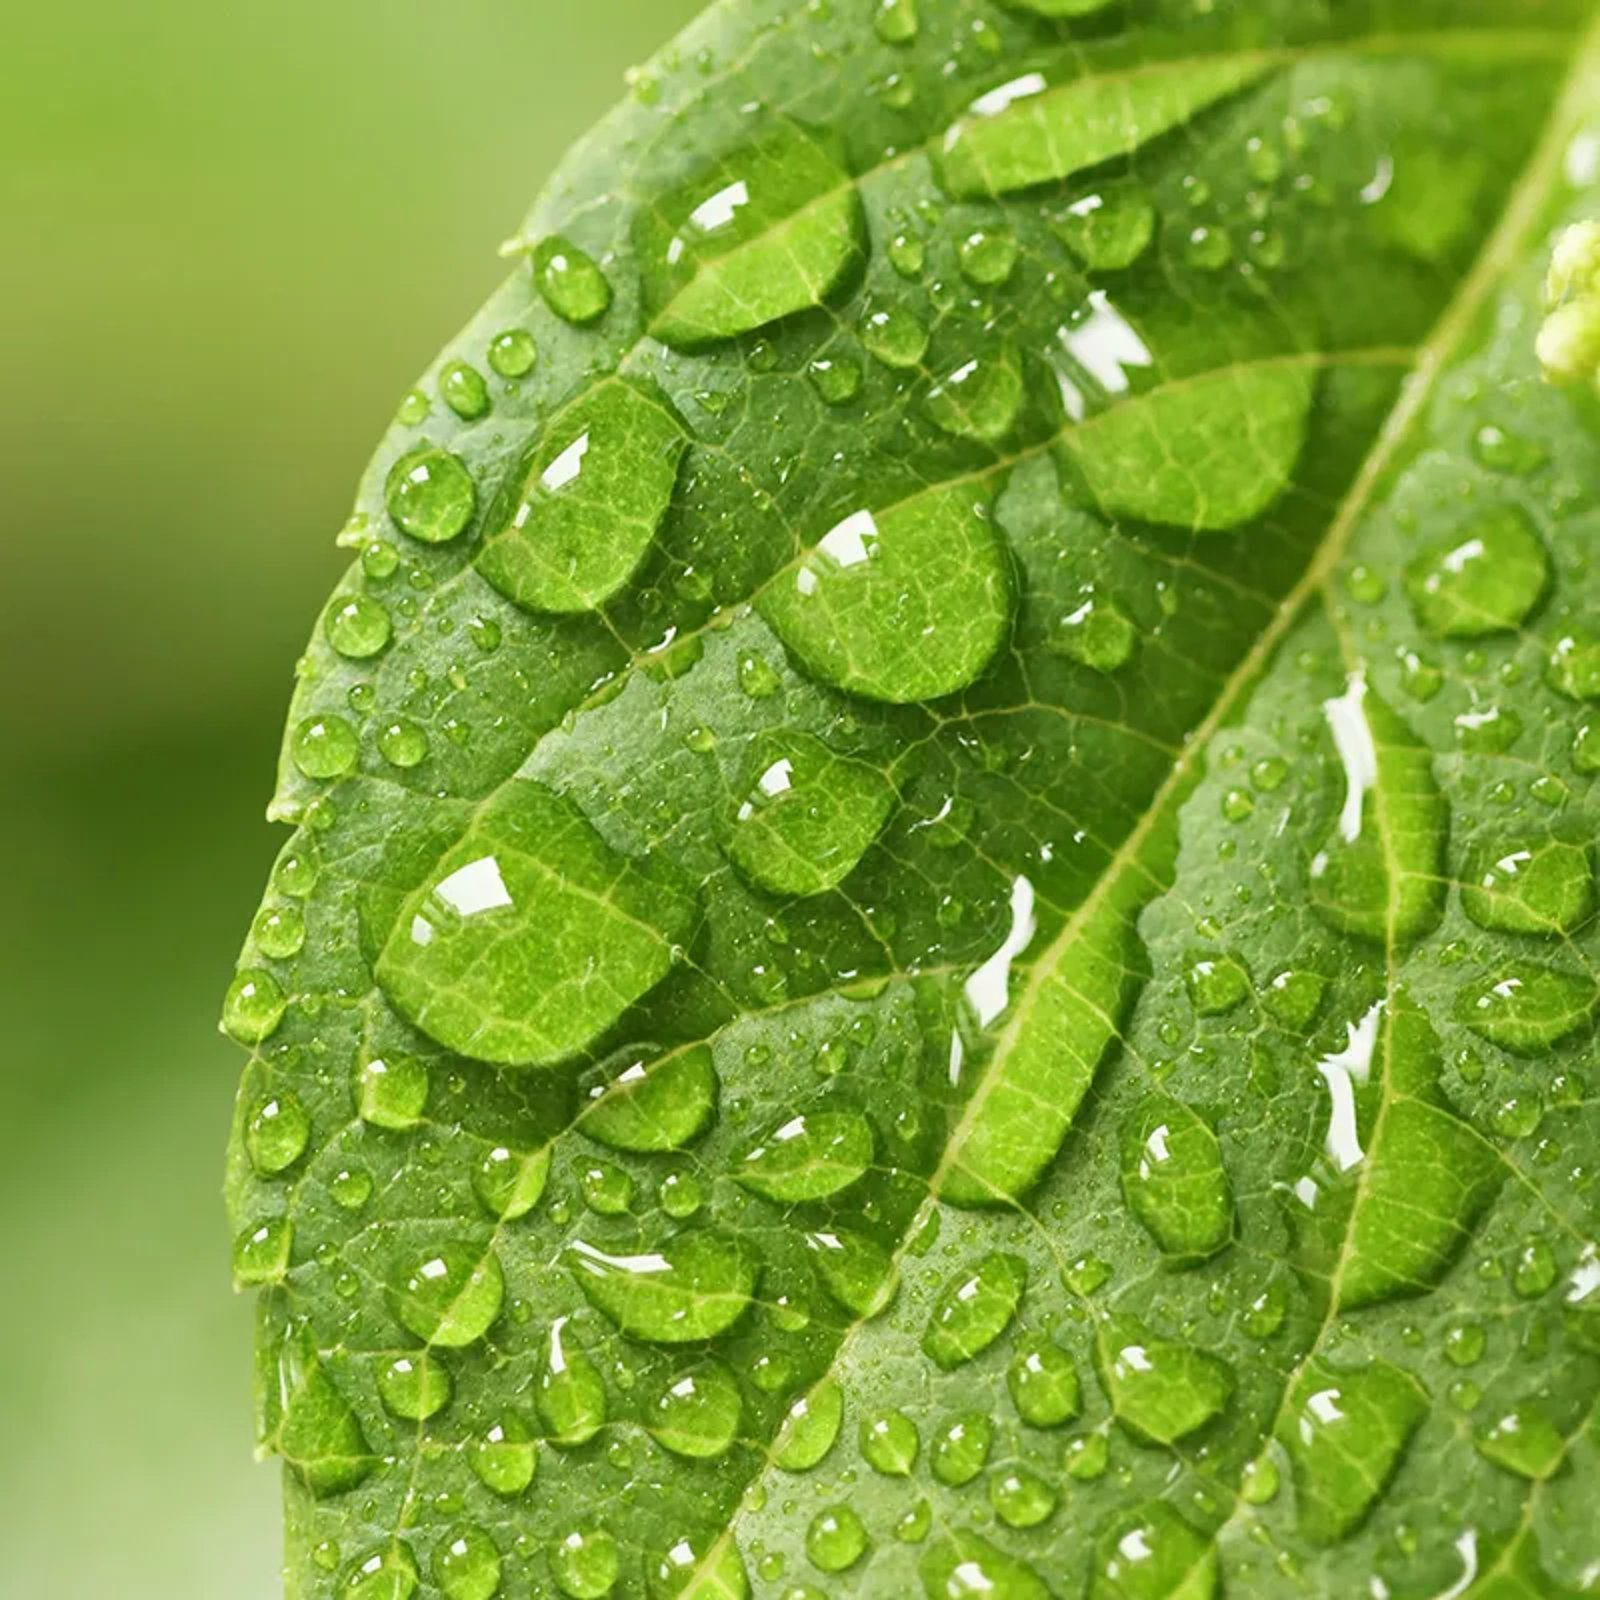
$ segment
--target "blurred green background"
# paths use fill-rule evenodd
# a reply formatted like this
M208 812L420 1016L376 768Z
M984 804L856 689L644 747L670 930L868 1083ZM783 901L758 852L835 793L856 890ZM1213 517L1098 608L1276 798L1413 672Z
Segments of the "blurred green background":
M5 976L0 1085L0 1306L0 1593L60 1600L265 1600L278 1592L277 1469L251 1462L247 1303L230 1297L220 1178L238 1054L215 1033L217 1005L276 843L263 820L293 661L342 562L332 546L361 466L405 388L503 272L495 254L563 149L620 94L620 74L700 9L698 0L177 0L55 0L12 17L0 63L0 466L6 491L0 606L0 815L7 846L0 970Z

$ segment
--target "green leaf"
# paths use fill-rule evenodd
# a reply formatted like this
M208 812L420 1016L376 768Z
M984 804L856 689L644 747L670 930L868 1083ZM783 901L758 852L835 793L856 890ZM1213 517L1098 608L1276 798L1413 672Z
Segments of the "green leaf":
M1600 1565L1600 1254L1595 1239L1596 892L1600 409L1562 330L1585 307L1600 186L1600 23L1589 0L1014 0L724 0L635 78L631 98L570 156L512 244L513 273L406 400L340 538L356 555L302 662L272 815L294 825L224 1001L223 1026L249 1050L228 1171L237 1282L261 1293L258 1435L285 1462L288 1590L298 1596L976 1596L1167 1600L1376 1593L1500 1600L1587 1592Z

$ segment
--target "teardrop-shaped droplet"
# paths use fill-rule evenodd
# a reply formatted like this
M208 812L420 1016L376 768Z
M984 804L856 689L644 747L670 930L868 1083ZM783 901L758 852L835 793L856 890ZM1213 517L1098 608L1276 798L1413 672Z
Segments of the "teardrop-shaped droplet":
M1007 1371L1007 1385L1014 1406L1023 1422L1035 1428L1056 1428L1077 1415L1081 1408L1081 1390L1079 1376L1072 1358L1059 1346L1041 1338L1027 1344L1016 1355Z
M1419 624L1435 635L1445 637L1476 637L1517 629L1538 603L1549 580L1549 562L1543 545L1526 512L1509 502L1479 516L1461 531L1424 549L1406 568L1406 590Z
M462 839L444 853L424 884L407 899L376 964L378 981L399 1011L441 1044L476 1059L510 1065L555 1063L576 1054L665 976L699 915L694 892L671 868L656 860L632 861L612 849L571 801L537 784L518 781L503 786L475 815ZM574 941L570 930L582 927L586 937Z
M927 1600L1030 1600L1051 1600L1052 1592L1039 1575L1021 1559L1002 1550L974 1532L958 1529L942 1534L919 1561L918 1570Z
M832 1449L839 1435L844 1409L844 1392L836 1380L826 1379L793 1402L785 1416L771 1448L771 1459L776 1466L788 1472L805 1472L816 1466Z
M1404 1448L1428 1411L1428 1394L1411 1374L1383 1360L1352 1370L1338 1370L1317 1359L1308 1365L1292 1389L1280 1435L1293 1467L1297 1522L1302 1535L1316 1545L1330 1545L1345 1538L1360 1526L1398 1469Z
M737 1381L722 1363L709 1360L672 1380L658 1399L648 1421L650 1431L660 1444L674 1454L690 1459L711 1459L725 1454L737 1436L741 1419L742 1401Z
M838 688L872 699L900 703L936 698L966 687L983 672L1009 633L1014 600L1008 560L984 500L965 485L926 491L878 512L861 510L834 526L800 566L772 583L759 605L764 617L809 673Z
M275 1387L276 1423L269 1442L300 1477L312 1494L320 1498L345 1492L361 1484L378 1465L352 1405L325 1368L309 1329L287 1335L279 1351Z
M629 1254L608 1253L580 1239L568 1246L566 1259L588 1299L624 1332L643 1340L664 1343L687 1343L712 1338L737 1322L749 1306L760 1272L760 1260L747 1242L711 1231L690 1229L655 1249Z
M862 1419L859 1431L859 1445L864 1459L880 1474L891 1477L909 1477L917 1459L920 1448L920 1438L915 1424L903 1411L888 1409L872 1413Z
M807 897L836 887L856 866L881 831L895 803L895 788L887 776L866 763L838 755L819 739L796 729L759 737L745 763L745 779L725 829L724 850L744 876L759 887L784 896Z
M866 246L864 210L857 189L826 136L785 120L768 118L765 136L719 162L686 185L642 208L636 234L651 334L676 348L694 348L750 331L823 302L863 262Z
M1220 1414L1232 1396L1235 1380L1231 1369L1221 1359L1194 1346L1157 1337L1130 1315L1114 1315L1102 1325L1097 1338L1097 1361L1116 1420L1141 1440L1169 1445L1197 1430Z
M449 1348L467 1347L483 1336L500 1313L504 1296L504 1280L500 1262L492 1249L484 1245L462 1240L444 1242L401 1268L390 1281L388 1292L389 1305L402 1326L429 1344Z
M538 1459L538 1446L526 1422L514 1412L508 1412L491 1424L471 1442L468 1458L475 1476L493 1493L505 1498L513 1498L525 1492L535 1477Z
M491 1600L501 1587L502 1562L499 1550L488 1533L475 1525L464 1524L447 1531L435 1548L431 1563L433 1577L445 1600Z
M415 1354L398 1356L379 1371L378 1382L380 1395L389 1412L406 1420L423 1421L443 1410L453 1395L453 1381L449 1371L434 1353L423 1351Z
M668 1542L665 1554L653 1562L647 1562L648 1591L653 1600L750 1600L750 1584L736 1540L722 1534L685 1536Z
M565 321L580 326L594 322L606 312L612 300L611 286L601 269L587 253L561 236L553 236L542 241L531 255L534 282L549 308Z
M1570 933L1593 914L1595 907L1594 875L1588 848L1582 843L1557 837L1503 838L1482 843L1474 850L1463 873L1462 906L1475 923L1492 930L1560 936Z
M430 1076L426 1064L414 1056L392 1055L365 1061L357 1075L357 1109L362 1120L372 1126L394 1131L406 1131L420 1124L426 1109L430 1091Z
M1215 1132L1193 1109L1165 1095L1148 1096L1125 1118L1121 1133L1121 1183L1128 1205L1165 1253L1179 1260L1197 1261L1216 1253L1232 1240L1234 1228L1234 1198Z
M606 1422L608 1411L606 1388L598 1368L568 1329L569 1317L558 1317L552 1324L548 1344L535 1395L538 1411L553 1443L562 1448L574 1448L589 1441Z
M719 1086L710 1047L702 1043L661 1053L650 1046L623 1051L611 1059L585 1105L579 1124L585 1134L612 1148L636 1152L657 1152L681 1149L704 1131L715 1115Z
M1477 1435L1474 1441L1479 1454L1517 1476L1534 1481L1546 1480L1559 1468L1566 1456L1566 1441L1547 1413L1531 1401L1503 1413Z
M752 1147L733 1171L740 1182L771 1200L788 1203L818 1200L832 1196L858 1180L869 1169L875 1155L875 1142L870 1122L858 1112L847 1110L822 1110L790 1118Z
M538 1203L544 1192L550 1168L550 1151L548 1145L527 1153L502 1145L494 1145L486 1151L473 1168L472 1179L474 1193L489 1212L502 1221L514 1221L528 1214Z
M1516 959L1496 967L1485 976L1466 986L1456 999L1456 1016L1468 1029L1492 1043L1515 1054L1538 1055L1592 1024L1600 993L1593 978Z
M829 1292L842 1306L864 1321L880 1314L894 1299L899 1280L893 1258L887 1250L864 1235L842 1230L814 1232L806 1236L811 1261Z
M1024 385L1020 363L1014 352L1002 347L974 356L946 372L929 391L924 405L931 420L946 433L992 445L1005 438L1015 426L1024 398Z
M1195 1529L1166 1501L1152 1501L1107 1523L1096 1536L1090 1600L1214 1600L1222 1593L1217 1550L1213 1542Z
M310 1118L300 1100L292 1092L283 1091L263 1098L252 1109L245 1128L245 1145L255 1170L263 1176L275 1176L287 1170L305 1153L311 1130Z
M1026 1263L1018 1256L995 1253L952 1279L937 1297L922 1339L922 1350L940 1367L949 1371L982 1353L1009 1328L1020 1307L1028 1277Z
M514 471L508 488L497 500L475 565L491 584L527 611L580 614L600 606L624 588L644 559L670 506L688 437L684 424L660 389L635 379L609 378L588 390L553 418Z
M234 1284L237 1288L258 1287L281 1282L287 1274L294 1236L294 1224L289 1218L280 1216L245 1226L234 1240L231 1265Z

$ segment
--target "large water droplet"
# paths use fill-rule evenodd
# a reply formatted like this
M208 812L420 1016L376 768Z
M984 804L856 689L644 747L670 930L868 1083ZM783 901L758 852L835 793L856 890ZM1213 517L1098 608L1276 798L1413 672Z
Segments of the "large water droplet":
M1462 531L1424 549L1406 568L1406 589L1419 623L1437 636L1476 637L1517 628L1537 604L1549 579L1549 564L1544 547L1525 511L1509 503L1481 515Z
M828 1291L840 1304L860 1318L869 1319L881 1313L894 1298L898 1282L893 1258L883 1247L863 1235L841 1230L810 1233L806 1238L812 1262Z
M502 1221L514 1221L524 1216L537 1205L544 1192L550 1168L550 1152L548 1146L529 1152L518 1151L502 1144L488 1149L473 1168L472 1181L474 1192L488 1211Z
M324 628L328 640L339 654L352 659L366 659L379 655L391 640L393 631L390 615L381 602L362 594L336 595L324 614Z
M357 1111L362 1120L370 1125L394 1131L406 1131L418 1125L423 1118L430 1092L430 1077L426 1063L415 1057L398 1055L367 1060L357 1074Z
M1575 841L1547 837L1530 840L1503 838L1482 843L1474 850L1463 873L1462 903L1469 916L1482 927L1494 930L1555 936L1570 933L1593 914L1595 903L1593 871L1587 846Z
M863 762L838 755L815 736L792 729L759 737L746 763L743 791L728 821L723 849L741 872L755 884L776 894L805 897L834 888L853 870L885 824L896 799L894 786L884 774Z
M931 420L947 434L993 444L1005 438L1014 427L1024 398L1024 384L1020 363L1014 352L1002 346L966 360L942 376L929 391L924 405Z
M434 1579L446 1600L490 1600L500 1587L502 1568L500 1553L493 1540L484 1530L473 1525L461 1525L446 1533L435 1548L431 1563Z
M1081 1407L1081 1391L1078 1373L1072 1358L1057 1345L1046 1340L1038 1340L1024 1346L1012 1361L1007 1373L1007 1387L1020 1419L1032 1427L1049 1428L1059 1426L1077 1415Z
M469 524L476 508L476 488L468 469L456 455L432 446L425 446L401 457L391 469L386 480L385 503L390 517L397 527L412 537L427 543L445 543L459 536Z
M478 811L463 838L443 855L426 883L409 897L377 961L377 979L398 1009L432 1038L465 1055L502 1064L549 1064L574 1055L618 1019L625 1009L664 977L698 916L694 893L663 863L631 861L612 850L572 802L537 784L509 783Z
M1462 990L1456 1002L1456 1017L1476 1034L1512 1053L1528 1055L1541 1054L1563 1039L1591 1025L1599 996L1594 979L1520 960L1505 963Z
M1017 1315L1027 1283L1027 1264L1018 1256L995 1253L950 1281L937 1297L922 1339L922 1350L940 1367L948 1371L976 1357L1003 1334Z
M648 1423L652 1435L670 1452L691 1459L712 1459L727 1452L737 1435L741 1419L742 1403L738 1383L723 1364L709 1360L674 1379L659 1397Z
M1078 200L1051 223L1054 232L1091 272L1123 271L1142 255L1154 237L1156 216L1153 201L1142 191L1127 189L1106 189Z
M761 1267L750 1245L716 1232L691 1230L678 1235L657 1249L625 1255L607 1253L580 1239L569 1245L565 1258L588 1299L626 1333L644 1340L666 1343L695 1342L713 1337L731 1327L747 1310Z
M613 1057L604 1070L603 1081L592 1090L578 1125L585 1134L612 1148L637 1152L655 1152L679 1149L703 1132L715 1114L719 1087L710 1047L702 1043L659 1053L649 1047L628 1050Z
M414 1556L406 1543L395 1541L382 1550L367 1557L352 1572L343 1590L344 1600L411 1600L420 1583L420 1576Z
M686 427L660 391L635 379L610 378L596 385L556 416L517 467L505 492L497 499L476 565L490 583L518 604L534 612L577 613L592 610L615 595L637 571L670 505L687 439Z
M929 490L877 513L861 510L836 525L795 572L779 576L760 602L761 613L809 672L840 689L877 700L901 703L940 697L966 687L981 674L1008 635L1014 602L1007 558L984 501L966 486Z
M1159 1095L1147 1097L1124 1121L1121 1133L1121 1183L1129 1206L1163 1251L1180 1260L1201 1260L1230 1243L1234 1228L1234 1198L1215 1132L1196 1112L1177 1100Z
M315 1496L323 1497L348 1491L363 1482L378 1465L353 1408L325 1369L309 1330L289 1334L279 1350L276 1391L272 1399L277 1416L271 1442Z
M241 1044L251 1045L262 1043L277 1031L287 1008L287 998L277 980L262 969L241 969L230 984L224 998L222 1024L227 1033Z
M424 1252L414 1264L401 1268L389 1283L388 1296L391 1309L405 1328L429 1344L449 1348L466 1347L482 1337L500 1313L504 1295L504 1280L499 1260L490 1247L462 1240L447 1242Z
M819 1570L829 1573L841 1572L856 1564L866 1552L869 1541L865 1526L856 1512L846 1504L826 1508L816 1515L807 1529L806 1548L809 1559Z
M1164 1501L1152 1501L1109 1522L1096 1537L1090 1600L1214 1600L1221 1592L1218 1556L1214 1545Z
M292 1092L284 1091L259 1100L250 1112L245 1131L246 1148L255 1170L264 1176L273 1176L283 1172L293 1165L305 1151L311 1131L310 1119L299 1099Z
M847 1110L823 1110L787 1119L752 1148L733 1171L741 1183L772 1200L789 1203L817 1200L832 1196L858 1180L871 1164L876 1150L870 1122L858 1112Z
M611 1592L620 1577L621 1557L617 1541L611 1533L601 1527L571 1531L554 1544L550 1553L550 1566L558 1588L572 1600L599 1600Z
M769 120L770 133L722 161L690 183L642 208L636 233L651 334L676 348L693 348L759 328L782 317L821 303L861 264L866 248L864 213L857 189L825 137L791 122Z
M438 1413L449 1403L453 1392L453 1381L449 1371L435 1355L427 1351L395 1358L380 1370L378 1377L379 1392L384 1404L393 1414L406 1420L423 1421Z
M1234 1373L1221 1359L1196 1347L1157 1337L1130 1315L1113 1315L1102 1326L1097 1337L1097 1356L1103 1382L1118 1422L1142 1440L1169 1445L1204 1426L1224 1410L1234 1390Z
M543 240L532 253L532 267L535 284L551 310L565 321L580 326L592 323L605 313L612 300L611 287L603 272L587 253L559 235Z
M598 1368L567 1329L570 1318L558 1317L552 1324L547 1349L536 1392L536 1405L553 1443L562 1448L574 1448L589 1441L606 1422L608 1410L606 1388Z
M505 1498L513 1498L525 1492L534 1479L538 1460L538 1446L527 1424L515 1412L507 1412L500 1420L491 1424L470 1444L468 1459L476 1478L495 1494Z

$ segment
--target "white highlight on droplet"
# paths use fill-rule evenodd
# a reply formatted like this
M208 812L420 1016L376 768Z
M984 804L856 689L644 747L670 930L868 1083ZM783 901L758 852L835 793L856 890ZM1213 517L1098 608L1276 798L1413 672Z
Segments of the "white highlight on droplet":
M1027 877L1019 875L1013 882L1010 899L1011 925L1002 943L967 980L963 991L980 1027L987 1027L1008 1008L1011 966L1032 941L1037 927L1034 911L1035 897L1033 886Z
M1360 1143L1354 1085L1368 1083L1377 1041L1379 1023L1385 1002L1380 1000L1355 1025L1347 1025L1347 1043L1345 1049L1325 1057L1317 1063L1317 1070L1327 1084L1333 1102L1325 1144L1328 1154L1341 1173L1358 1164L1365 1156Z

